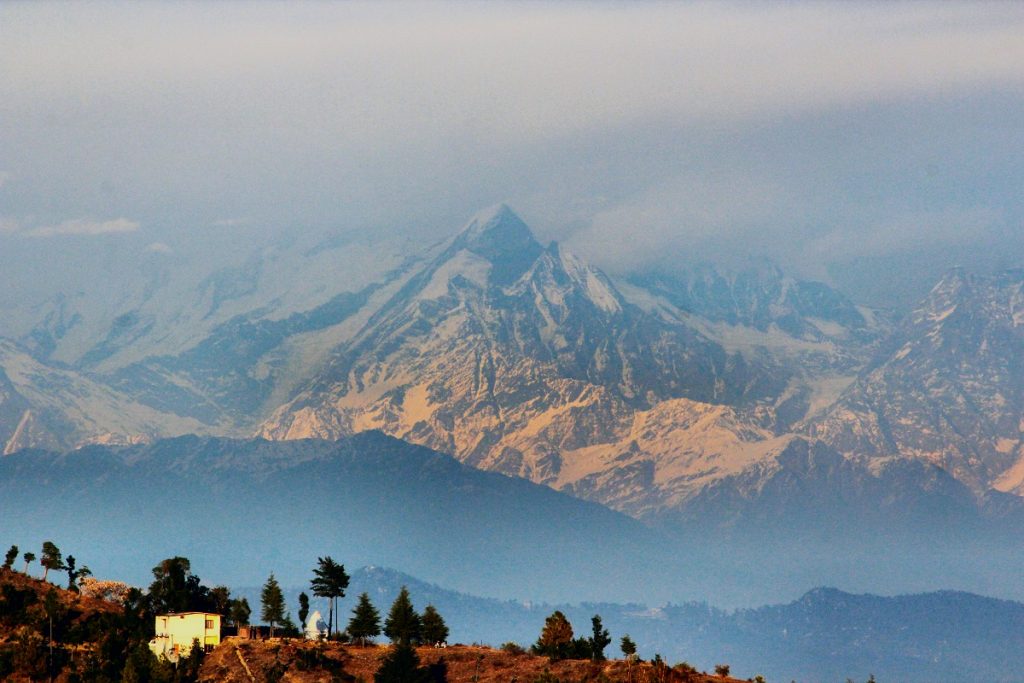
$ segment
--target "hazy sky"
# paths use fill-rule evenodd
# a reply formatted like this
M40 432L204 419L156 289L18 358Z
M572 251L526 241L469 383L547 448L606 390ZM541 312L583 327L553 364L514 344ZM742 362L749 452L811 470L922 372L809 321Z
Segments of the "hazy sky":
M955 262L979 269L1024 264L1024 4L969 3L675 4L646 3L274 4L54 4L0 3L0 265L27 287L25 269L84 268L106 255L109 268L142 251L230 250L273 234L302 231L437 238L462 224L474 211L501 200L511 203L544 239L558 239L603 266L616 271L691 260L765 255L802 274L832 280L866 299L882 300L899 281L922 282Z

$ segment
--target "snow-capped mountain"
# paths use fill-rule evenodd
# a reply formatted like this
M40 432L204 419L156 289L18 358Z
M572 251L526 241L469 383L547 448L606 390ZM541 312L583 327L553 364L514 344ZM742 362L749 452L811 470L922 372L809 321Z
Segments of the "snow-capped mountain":
M829 468L854 473L869 494L885 476L888 486L927 487L935 474L926 468L890 477L901 458L922 459L943 469L982 500L989 489L1024 492L1021 440L1021 275L1012 273L988 280L953 272L920 308L893 330L888 316L858 306L824 284L799 281L768 265L732 272L701 267L612 278L555 243L543 246L511 208L501 205L481 213L447 241L400 258L384 247L373 253L345 242L287 243L257 249L234 265L185 277L166 262L153 261L144 282L118 302L97 306L85 295L59 297L30 317L12 317L0 355L0 436L7 451L34 445L65 449L97 441L132 442L185 433L262 436L271 439L336 438L373 429L453 455L474 467L520 476L646 519L697 519L709 500L732 501L721 517L778 505L765 497L797 495L772 481L812 481L811 470L784 466L803 437L819 438L843 455Z
M834 338L794 336L773 324L758 328L703 318L631 283L618 283L558 245L541 246L520 219L504 205L475 218L371 316L358 333L332 351L330 360L292 399L274 411L257 432L270 439L331 438L372 428L447 452L474 466L528 478L642 517L678 505L714 479L742 471L773 448L780 415L800 403L799 417L806 416L813 383L846 385L855 369L855 356ZM856 321L857 331L839 333L841 322L830 322L835 337L874 339L864 316L851 306L839 309Z
M5 455L27 447L65 448L90 443L128 443L166 436L224 430L224 425L209 425L197 420L152 408L123 393L73 370L54 367L41 363L11 342L0 339L0 453Z
M1024 274L1022 270L1008 271L992 277L973 276L955 268L938 283L918 308L903 321L872 366L845 392L823 418L810 422L808 432L846 453L876 456L899 456L921 459L939 466L980 494L990 489L1024 493Z

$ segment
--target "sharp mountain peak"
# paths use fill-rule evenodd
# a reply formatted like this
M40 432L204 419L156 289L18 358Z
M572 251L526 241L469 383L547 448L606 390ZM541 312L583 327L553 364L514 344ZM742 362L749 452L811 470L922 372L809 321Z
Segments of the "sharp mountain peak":
M511 283L526 271L544 249L526 224L507 204L501 203L477 213L456 237L449 248L441 258L445 260L464 249L484 258L492 264L491 277L495 284L503 285Z

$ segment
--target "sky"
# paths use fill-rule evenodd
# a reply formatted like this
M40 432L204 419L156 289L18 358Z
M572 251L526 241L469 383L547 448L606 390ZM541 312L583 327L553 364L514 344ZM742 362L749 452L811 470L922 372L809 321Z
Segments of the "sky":
M731 264L767 258L800 276L829 281L864 303L904 306L953 264L981 272L1024 264L1024 3L266 3L52 3L0 2L0 268L9 290L25 297L124 268L148 252L229 259L243 247L294 234L340 235L356 241L396 236L415 246L456 231L475 211L500 201L508 202L544 240L557 240L613 273L672 268L696 260Z

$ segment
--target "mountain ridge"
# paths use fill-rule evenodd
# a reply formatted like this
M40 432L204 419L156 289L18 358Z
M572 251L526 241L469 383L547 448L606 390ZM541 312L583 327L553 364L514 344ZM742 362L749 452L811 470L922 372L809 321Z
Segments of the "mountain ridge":
M800 282L770 265L724 275L707 267L613 279L553 242L543 247L516 213L502 203L477 215L445 241L388 269L357 267L369 274L360 285L296 282L297 292L318 292L306 307L280 289L285 270L308 263L313 272L339 260L338 244L275 246L202 281L192 298L202 305L184 318L210 317L211 323L178 351L146 357L147 339L169 323L133 303L93 347L98 353L110 339L132 340L115 370L103 370L121 351L97 364L51 366L46 361L55 338L38 342L39 354L6 341L0 361L0 436L6 453L38 444L61 450L93 442L144 441L189 432L275 438L337 438L373 429L453 455L468 465L529 479L647 520L691 519L727 486L740 487L726 497L738 508L721 510L720 526L740 513L757 516L752 502L782 511L787 505L747 494L783 477L811 475L779 466L778 455L802 439L820 440L847 460L834 465L871 490L881 478L909 488L895 497L908 503L928 499L929 470L893 469L900 458L941 466L975 495L974 515L997 507L1014 512L1016 500L995 493L1024 493L1024 454L1021 437L1022 391L1018 384L1020 278L1010 272L987 279L952 270L918 308L890 330L888 321L819 283ZM76 327L73 297L46 314L46 331ZM165 297L159 275L142 297ZM31 374L13 372L27 363L35 364ZM264 291L277 291L275 300L260 299Z

